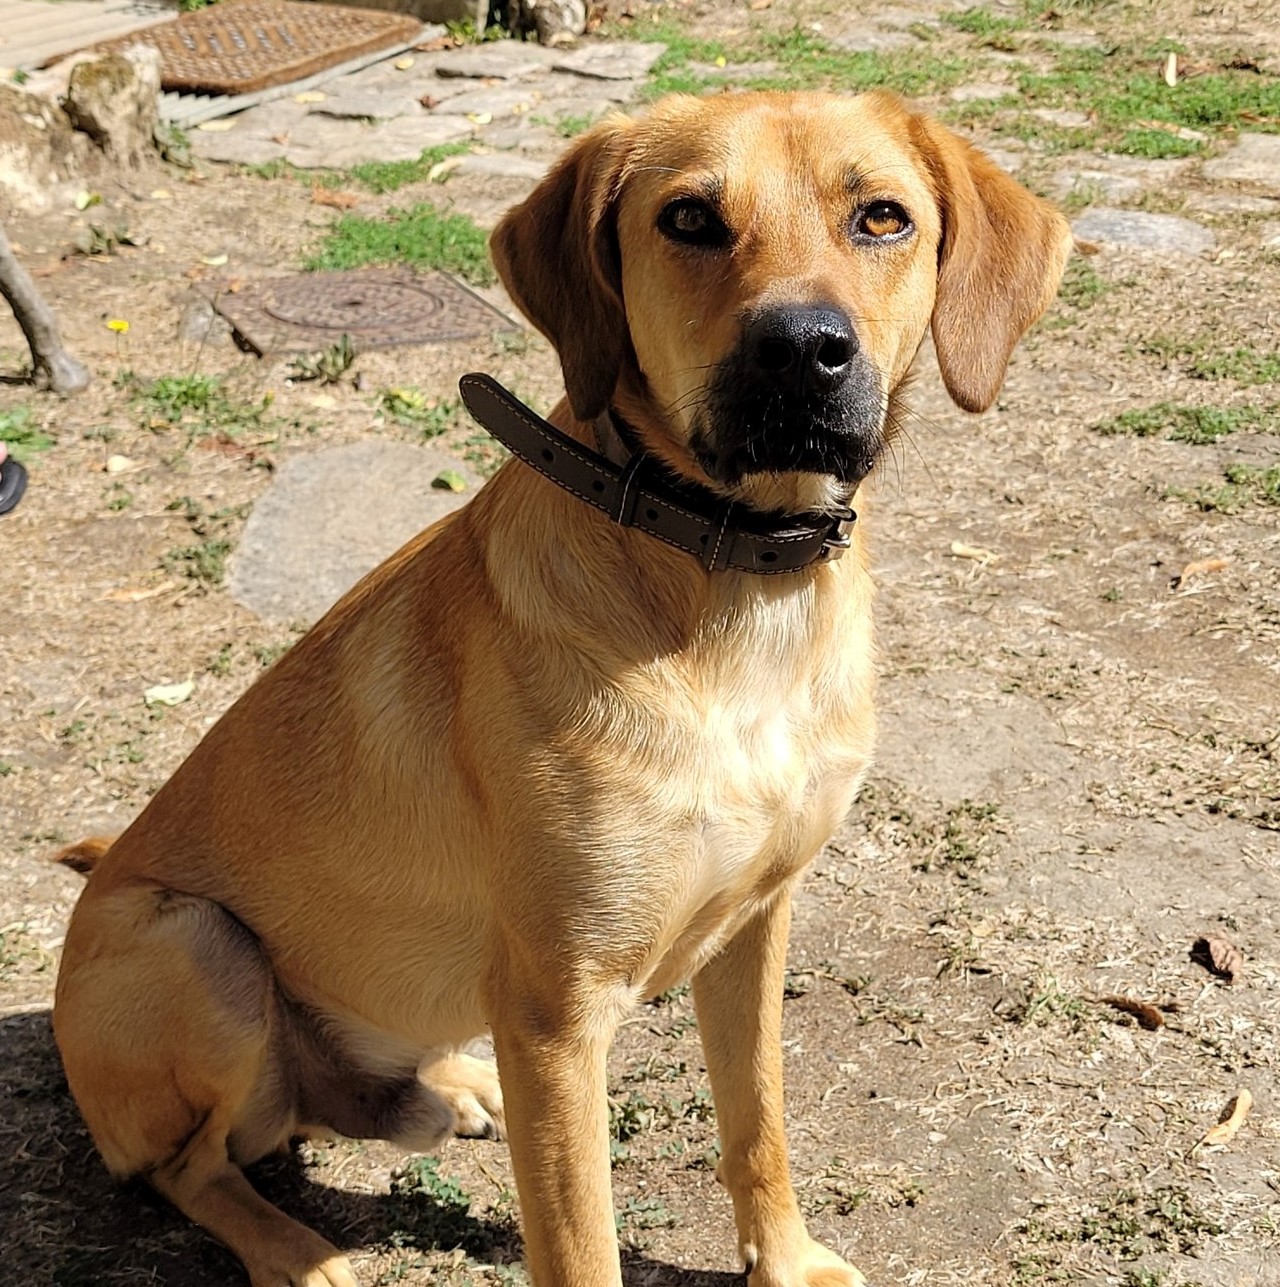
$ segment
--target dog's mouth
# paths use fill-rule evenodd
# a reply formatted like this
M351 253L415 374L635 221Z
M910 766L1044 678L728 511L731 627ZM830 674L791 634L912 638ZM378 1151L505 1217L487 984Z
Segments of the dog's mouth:
M753 475L801 473L832 477L845 487L856 486L872 471L886 444L886 407L879 373L858 345L846 315L827 308L775 310L748 323L742 342L716 368L704 401L691 427L690 446L703 469L715 480L731 486Z

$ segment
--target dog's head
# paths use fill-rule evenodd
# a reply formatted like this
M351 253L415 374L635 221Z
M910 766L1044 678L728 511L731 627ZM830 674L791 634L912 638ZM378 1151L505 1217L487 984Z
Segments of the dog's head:
M667 98L642 120L611 118L582 137L532 194L501 221L491 241L495 261L512 298L559 351L571 408L586 421L612 406L640 429L648 446L678 470L763 508L806 509L829 505L869 473L892 431L894 398L930 325L946 389L961 407L976 412L992 405L1013 347L1055 294L1071 243L1066 221L969 145L890 95L874 92L853 99L821 94L753 94Z

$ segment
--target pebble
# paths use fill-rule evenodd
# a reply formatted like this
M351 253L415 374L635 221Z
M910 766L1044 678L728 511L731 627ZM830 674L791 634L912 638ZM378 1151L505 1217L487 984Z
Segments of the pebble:
M1241 134L1238 142L1222 156L1203 163L1203 173L1209 179L1257 184L1266 188L1276 195L1280 195L1280 135Z

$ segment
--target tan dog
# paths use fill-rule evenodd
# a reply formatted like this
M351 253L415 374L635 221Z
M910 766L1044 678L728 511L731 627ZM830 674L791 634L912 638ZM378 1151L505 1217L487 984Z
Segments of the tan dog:
M230 710L119 840L79 845L67 860L94 869L68 929L54 1021L71 1088L111 1171L142 1176L241 1257L255 1287L350 1287L355 1278L344 1256L254 1193L239 1168L310 1129L377 1137L428 1150L451 1132L509 1134L536 1287L604 1287L621 1282L610 1190L605 1056L620 1020L639 1002L690 975L716 1104L727 1185L753 1287L851 1287L862 1276L807 1236L788 1175L780 1054L781 992L792 886L847 811L873 750L871 588L859 533L847 557L776 577L716 571L647 535L625 529L513 460L461 511L416 539L357 587ZM994 401L1013 345L1054 295L1070 244L1065 221L973 149L885 94L843 98L806 94L667 99L642 121L612 119L587 134L493 234L494 257L513 298L559 350L568 394L552 418L586 444L610 408L677 473L760 509L802 513L840 504L870 470L897 422L899 390L930 325L945 383L959 405L977 411ZM489 1027L502 1079L457 1048Z

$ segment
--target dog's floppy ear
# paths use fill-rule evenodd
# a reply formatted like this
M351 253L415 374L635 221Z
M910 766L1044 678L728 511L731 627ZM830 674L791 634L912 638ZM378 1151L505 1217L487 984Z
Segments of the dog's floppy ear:
M507 212L491 236L490 249L497 269L514 302L556 348L562 367L567 395L576 417L588 421L605 409L613 392L629 343L622 297L620 253L616 233L615 208L631 122L618 116L595 128L576 142L524 202Z
M1029 327L1039 318L1057 291L1073 241L1066 220L1047 202L1031 194L978 150L925 116L915 118L916 143L933 178L943 226L936 301L932 318L932 332L941 374L951 398L966 411L979 412L991 406L1000 390L1012 349Z

